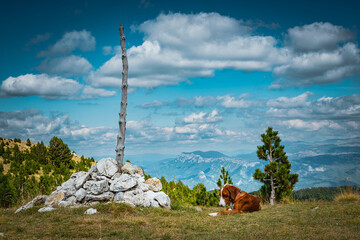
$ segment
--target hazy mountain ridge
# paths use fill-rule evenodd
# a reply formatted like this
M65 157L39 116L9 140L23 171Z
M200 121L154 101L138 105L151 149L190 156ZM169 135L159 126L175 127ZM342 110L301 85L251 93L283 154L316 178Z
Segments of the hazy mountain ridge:
M256 153L242 154L232 157L226 155L216 151L206 152L196 151L194 152L185 152L178 155L177 157L159 161L159 165L144 163L145 172L154 176L163 176L167 179L176 181L180 180L191 187L198 183L202 183L209 189L217 188L216 183L219 177L221 167L224 166L229 173L233 180L234 184L247 191L253 191L258 189L263 184L251 178L256 168L262 169L267 162L257 159ZM356 147L338 147L331 144L318 149L316 154L303 154L299 151L288 154L292 167L292 173L299 173L299 181L296 185L296 189L316 187L335 187L343 185L356 185L360 186L360 153L357 154ZM302 149L307 144L303 144L300 149ZM312 151L317 149L310 148ZM347 150L353 150L348 152Z

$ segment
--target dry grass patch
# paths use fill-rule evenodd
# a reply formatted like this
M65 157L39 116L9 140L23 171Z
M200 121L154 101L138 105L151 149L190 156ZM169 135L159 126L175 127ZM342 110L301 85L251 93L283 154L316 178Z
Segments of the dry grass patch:
M360 202L360 194L356 191L355 191L350 186L343 190L342 189L341 193L335 196L334 201L339 202Z

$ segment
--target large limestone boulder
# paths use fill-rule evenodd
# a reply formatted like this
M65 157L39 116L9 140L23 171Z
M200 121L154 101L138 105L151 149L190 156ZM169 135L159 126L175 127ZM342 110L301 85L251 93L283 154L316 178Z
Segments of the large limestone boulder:
M121 171L123 173L124 173L132 175L138 172L138 167L131 164L132 163L127 162L122 166Z
M136 206L149 207L151 206L150 201L145 194L141 190L137 189L130 191L126 191L124 194L124 199L123 201L128 204Z
M159 202L155 200L156 193L152 191L148 191L144 193L147 198L148 198L150 202L150 206L153 207L160 207L159 203L157 203Z
M65 194L63 190L57 190L52 193L51 194L46 200L44 206L47 207L58 206L59 202L65 199Z
M123 174L118 178L114 179L110 186L110 190L114 192L126 191L126 190L130 189L136 185L137 184L137 180L135 178L128 174Z
M87 180L89 179L90 175L89 173L84 171L79 171L81 172L77 172L71 175L70 179L74 179L73 180L76 190L80 189Z
M31 201L25 205L17 209L15 212L16 213L20 212L20 211L28 209L34 207L35 204L40 204L45 202L48 197L48 195L40 195L36 197Z
M170 206L170 200L169 196L164 193L165 192L160 191L160 192L155 193L155 195L154 199L158 202L160 206L168 209L172 208Z
M68 197L74 195L76 193L75 180L74 178L71 178L65 182L61 184L61 188L58 189L61 189L64 193L67 198Z
M101 175L111 178L115 173L119 171L116 160L111 158L103 158L105 159L101 159L96 165L98 174Z
M90 194L86 195L85 200L86 202L95 201L109 201L113 199L114 195L114 193L110 192L107 192L103 193L99 195L94 195Z
M106 192L109 190L108 180L106 179L102 179L104 180L96 181L90 180L85 183L83 187L87 192L87 193L91 194L96 195Z
M161 191L162 187L161 181L157 178L155 177L153 178L147 179L145 183L149 185L149 190L156 192Z

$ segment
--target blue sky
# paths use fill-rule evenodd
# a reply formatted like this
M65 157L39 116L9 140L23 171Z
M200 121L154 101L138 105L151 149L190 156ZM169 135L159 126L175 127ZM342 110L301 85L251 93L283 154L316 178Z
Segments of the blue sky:
M136 1L2 1L0 9L1 45L0 98L0 136L8 138L18 137L47 143L52 136L60 136L75 152L89 156L114 156L121 91L121 64L118 27L120 22L125 26L126 42L129 61L129 86L126 146L126 154L158 153L173 154L196 150L216 150L231 154L255 151L260 141L260 135L269 125L279 131L283 140L291 142L301 141L318 143L333 139L354 139L360 137L360 53L358 39L360 20L357 12L360 4L355 1L300 1L296 3L288 1L183 1L179 2L169 1L140 0Z

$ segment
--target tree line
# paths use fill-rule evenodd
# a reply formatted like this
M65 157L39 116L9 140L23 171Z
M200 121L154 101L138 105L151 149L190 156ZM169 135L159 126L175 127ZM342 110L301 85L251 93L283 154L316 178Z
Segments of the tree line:
M14 139L14 146L10 147L9 142L5 143L5 139L0 139L0 155L3 159L3 162L0 162L0 207L8 207L14 204L28 199L40 194L49 194L64 181L68 180L73 172L82 171L87 171L95 161L93 158L86 158L82 155L79 162L73 161L73 155L67 144L64 144L61 138L53 137L50 142L48 147L42 142L32 145L29 138L26 144L29 148L22 152L17 143L21 143L20 139ZM9 166L6 173L4 166Z
M0 155L4 160L4 164L10 164L10 168L5 175L4 170L4 166L0 162L0 203L2 207L7 207L17 202L39 194L49 194L64 181L68 180L71 174L78 171L88 171L94 161L94 158L89 158L81 157L81 161L77 162L73 161L73 155L67 145L59 138L53 136L47 148L42 142L32 145L29 139L26 144L30 149L21 152L17 144L10 149L8 142L6 144L1 139L0 146ZM262 202L268 202L271 204L285 200L288 201L293 199L293 189L298 179L298 175L290 173L291 165L284 150L284 146L280 144L281 140L276 130L275 132L270 126L261 137L262 145L257 147L257 154L259 159L270 162L265 166L264 171L256 168L253 178L264 183L260 190L253 193L259 196ZM219 189L225 184L233 184L232 180L225 168L222 167L217 183L218 189L208 191L203 183L199 183L192 188L180 181L168 181L163 177L160 178L163 187L163 191L169 196L173 204L183 204L209 206L217 206L219 202ZM14 142L21 143L21 139L15 139ZM145 174L145 179L151 176Z

